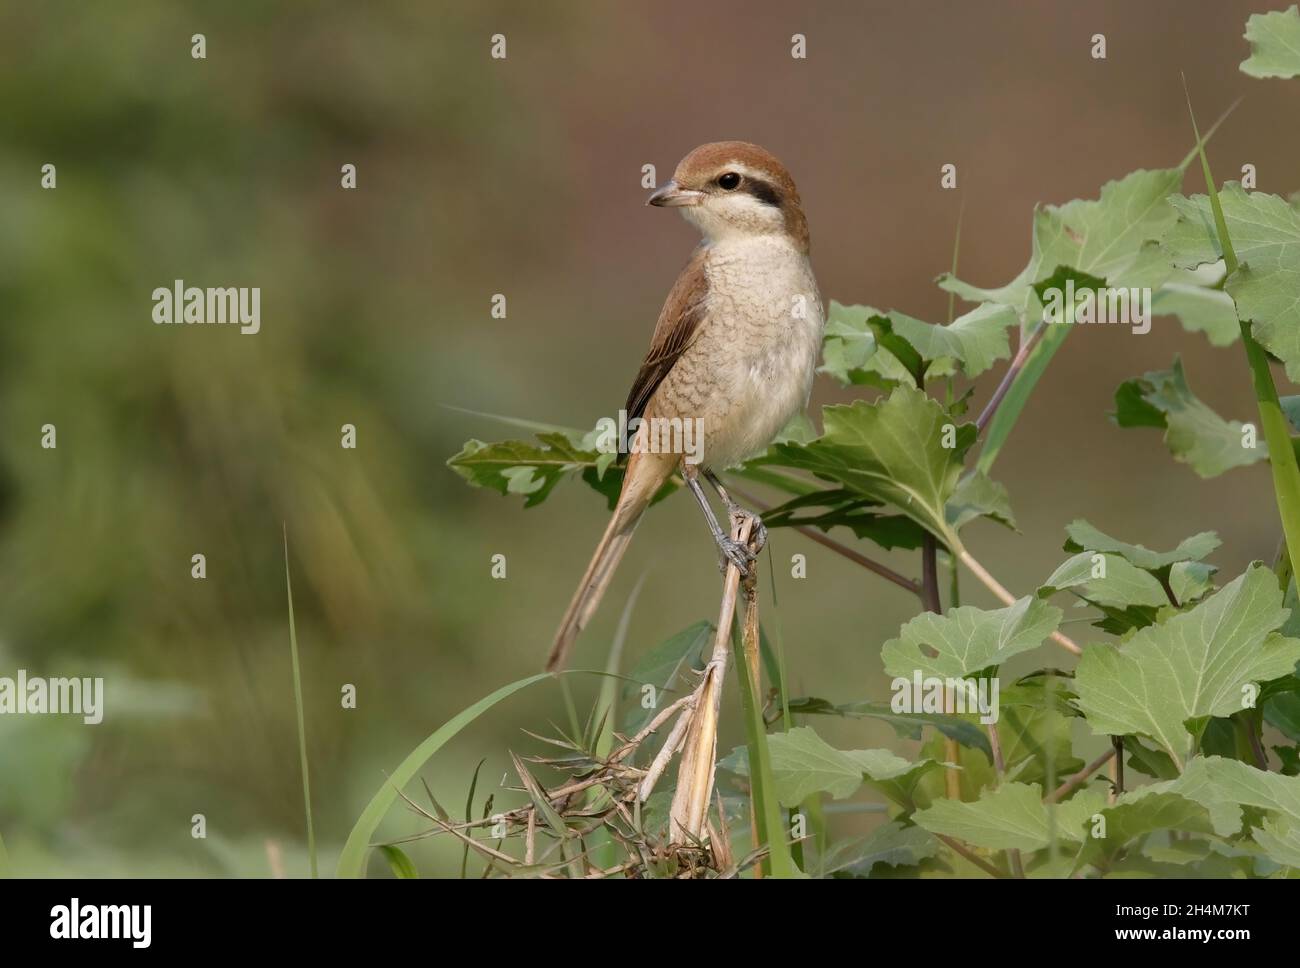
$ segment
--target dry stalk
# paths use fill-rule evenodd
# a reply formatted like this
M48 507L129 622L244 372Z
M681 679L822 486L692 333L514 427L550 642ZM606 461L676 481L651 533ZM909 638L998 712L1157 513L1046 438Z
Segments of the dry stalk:
M715 777L717 733L722 688L730 652L731 635L741 578L739 570L734 563L729 563L725 573L722 598L713 652L694 694L696 700L682 717L690 716L678 772L678 780L669 816L670 844L681 844L700 841L703 835ZM749 546L753 519L746 516L733 520L732 539Z

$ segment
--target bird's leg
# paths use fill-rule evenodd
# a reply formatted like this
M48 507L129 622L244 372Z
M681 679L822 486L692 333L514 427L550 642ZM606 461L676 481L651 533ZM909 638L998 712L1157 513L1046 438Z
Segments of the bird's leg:
M719 568L725 572L728 562L735 564L743 577L747 577L750 563L754 557L754 553L745 545L731 538L721 527L698 480L699 472L694 465L683 463L682 468L685 481L703 510L709 527L722 555Z
M752 521L751 541L756 551L760 551L765 545L767 538L767 530L757 514L744 508L732 499L716 474L711 471L705 471L704 475L725 505L733 521L748 519Z

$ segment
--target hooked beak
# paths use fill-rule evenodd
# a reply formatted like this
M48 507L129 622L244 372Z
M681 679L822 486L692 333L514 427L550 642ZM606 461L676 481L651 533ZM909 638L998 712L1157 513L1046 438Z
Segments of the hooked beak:
M704 192L682 188L674 181L670 181L664 185L658 188L647 198L646 205L658 207L681 207L699 205L705 196Z

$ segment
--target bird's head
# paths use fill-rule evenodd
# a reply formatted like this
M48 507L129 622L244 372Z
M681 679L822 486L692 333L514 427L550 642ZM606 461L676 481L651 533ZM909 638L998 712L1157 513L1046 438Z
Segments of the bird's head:
M735 237L772 235L788 237L805 252L808 247L808 232L797 189L788 171L776 157L758 145L739 141L725 141L701 145L684 157L677 167L672 180L654 191L647 200L648 205L680 208L684 217L699 229L707 241L716 242Z

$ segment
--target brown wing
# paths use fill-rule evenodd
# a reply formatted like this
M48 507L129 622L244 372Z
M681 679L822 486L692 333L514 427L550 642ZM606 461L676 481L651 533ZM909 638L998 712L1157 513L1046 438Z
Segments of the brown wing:
M682 353L692 342L704 313L708 289L704 269L705 246L699 246L677 279L660 314L648 353L631 387L625 407L628 421L642 416L651 397Z

